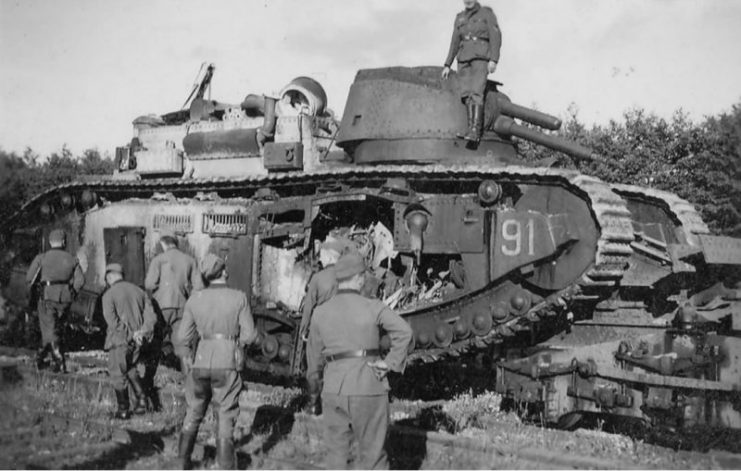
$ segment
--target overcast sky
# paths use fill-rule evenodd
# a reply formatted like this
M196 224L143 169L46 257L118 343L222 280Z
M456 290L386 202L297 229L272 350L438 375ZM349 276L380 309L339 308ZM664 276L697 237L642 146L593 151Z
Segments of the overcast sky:
M341 115L349 87L357 69L401 65L441 65L446 55L455 13L463 7L459 0L143 0L0 0L0 148L21 151L28 146L43 154L60 149L65 142L75 154L93 146L107 152L131 139L131 121L138 115L179 110L203 61L216 63L211 97L227 103L239 103L247 93L275 93L296 76L311 75L327 88L329 107ZM561 116L575 103L582 121L592 124L620 118L625 110L638 106L667 118L680 107L696 119L726 111L741 100L741 0L484 0L497 14L503 34L502 56L494 78L504 83L503 90L516 102Z

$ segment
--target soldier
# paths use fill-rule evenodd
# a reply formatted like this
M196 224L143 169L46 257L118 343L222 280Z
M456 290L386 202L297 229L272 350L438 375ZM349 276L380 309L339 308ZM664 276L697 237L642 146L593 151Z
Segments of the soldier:
M179 444L179 457L185 470L191 467L190 458L201 422L211 399L217 414L217 462L222 469L233 469L235 465L233 438L233 427L239 412L238 399L242 384L239 372L242 368L244 347L256 339L256 331L247 298L244 292L226 287L227 274L224 260L212 254L207 254L201 264L202 275L209 283L209 287L196 293L186 302L182 321L174 337L176 351L186 367L186 395L187 409ZM197 335L200 339L194 356L191 346Z
M175 234L170 232L162 232L159 242L163 251L151 261L145 280L145 288L151 292L164 321L164 326L162 356L168 359L173 353L171 336L176 330L181 319L185 303L191 293L203 288L203 282L194 258L178 249L178 240Z
M457 57L458 67L458 75L462 100L466 104L468 127L467 134L458 136L470 141L478 143L482 131L484 115L483 109L487 75L495 72L500 55L501 35L496 16L490 7L480 5L476 0L463 0L465 9L456 15L449 52L442 73L443 80L448 78L453 60Z
M105 278L109 287L102 297L103 314L107 324L107 334L104 347L108 352L110 377L113 381L118 407L114 417L120 419L126 419L130 417L127 383L131 385L135 397L133 410L135 414L143 414L146 410L145 395L136 366L141 362L140 353L141 346L152 338L156 321L156 317L150 299L141 288L123 279L123 269L119 263L111 263L106 268Z
M412 330L404 320L380 301L363 297L358 293L364 282L365 264L361 254L352 252L342 256L335 266L338 288L337 295L315 309L309 332L307 351L307 382L315 384L323 380L322 401L325 440L328 451L326 467L330 469L343 469L347 467L351 440L356 439L359 455L354 464L361 469L379 469L389 467L384 447L389 421L389 384L385 376L389 370L403 372L408 348L412 339ZM380 328L390 336L391 346L385 358L381 359L379 348Z
M49 233L50 250L36 256L29 267L26 277L26 282L32 286L38 281L42 288L41 301L38 307L38 311L42 342L42 346L37 355L36 362L39 368L43 367L47 353L51 353L52 358L53 370L66 372L66 367L63 346L60 338L63 331L63 324L69 311L70 306L78 291L83 287L85 280L77 258L65 251L66 233L58 228Z
M339 241L331 239L324 242L320 248L320 261L323 269L312 276L308 284L306 294L303 302L302 315L300 327L300 338L306 342L312 314L315 308L330 299L337 292L337 282L334 271L334 266L347 245Z

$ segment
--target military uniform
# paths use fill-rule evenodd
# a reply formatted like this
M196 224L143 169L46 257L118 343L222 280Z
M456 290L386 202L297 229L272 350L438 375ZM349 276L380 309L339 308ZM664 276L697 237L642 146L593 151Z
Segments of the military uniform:
M331 299L335 294L337 290L337 282L333 264L318 272L313 275L308 283L307 290L303 303L301 324L300 325L300 339L306 338L309 328L312 315L316 307Z
M181 323L173 339L177 355L192 359L192 369L186 378L186 394L187 410L183 425L183 436L188 437L186 441L194 440L209 403L213 401L217 417L217 433L220 451L224 442L231 443L235 421L239 413L238 397L242 387L239 371L242 367L243 346L255 341L256 332L247 297L242 291L228 288L224 282L213 282L209 287L197 292L186 302ZM198 335L200 339L194 355L191 346ZM218 259L223 271L223 260L213 256L212 260ZM188 458L192 449L192 444L186 454Z
M203 281L194 258L173 246L152 259L145 280L145 288L152 292L154 300L162 315L164 323L164 343L171 343L171 336L176 330L182 316L183 308L191 293L203 288Z
M445 67L450 67L455 58L458 62L458 76L461 87L461 95L464 100L469 99L476 104L483 104L487 75L487 66L489 61L499 62L501 43L501 34L496 17L491 8L476 3L473 8L464 10L456 15L448 56L445 62Z
M323 376L322 401L324 432L328 453L326 465L328 469L342 469L347 467L351 442L353 438L357 441L359 454L355 463L356 467L368 469L388 468L388 462L384 447L389 420L388 382L386 378L379 380L367 363L372 359L379 358L380 328L387 332L391 340L391 348L384 360L392 371L402 372L404 366L408 347L412 338L412 330L404 320L380 301L366 298L354 291L340 289L331 299L315 309L311 324L307 349L307 378L310 383ZM344 262L341 258L337 268Z
M143 412L145 395L136 367L140 360L140 351L141 345L135 341L134 334L138 331L143 333L145 338L151 339L156 321L156 316L148 296L141 288L127 281L121 280L115 282L104 294L102 298L103 314L107 324L107 334L104 347L108 352L108 361L110 375L119 400L119 411L122 412L128 409L127 385L130 384L136 396L135 408L136 412ZM121 271L121 267L117 264L110 264L106 271Z
M42 348L37 359L41 363L47 351L51 351L56 368L64 369L64 356L60 339L62 325L69 311L71 304L77 293L84 285L84 275L76 257L70 254L61 248L54 248L36 256L28 269L26 280L29 285L38 282L42 286L41 301L38 306L38 312L42 341ZM65 237L63 232L56 230L50 233L49 239L63 242Z

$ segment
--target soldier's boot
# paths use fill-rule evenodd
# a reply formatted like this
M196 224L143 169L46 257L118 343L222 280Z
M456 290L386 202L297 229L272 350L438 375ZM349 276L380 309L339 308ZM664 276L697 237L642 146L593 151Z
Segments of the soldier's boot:
M192 464L191 457L197 438L197 431L183 431L180 436L178 446L178 458L183 469L186 470L192 469Z
M219 469L230 470L235 469L236 463L236 459L234 447L234 443L232 438L217 438L217 462Z
M472 104L472 113L471 111L472 118L469 129L469 131L464 138L466 140L474 143L478 143L480 139L483 125L483 105L479 104Z
M38 369L44 369L46 366L46 358L50 351L50 347L48 343L38 350L36 355L35 362Z
M457 133L457 137L463 139L468 139L468 135L470 131L473 126L474 114L474 104L471 99L467 99L466 103L467 119L467 124L466 131Z
M139 415L146 413L147 409L146 400L146 395L140 379L137 373L129 378L134 394L133 409L133 413Z
M52 342L51 345L52 366L52 370L55 372L67 373L65 356L57 342Z
M117 401L117 410L114 414L114 418L119 419L125 420L130 418L131 414L129 410L129 400L128 393L127 389L115 389L115 393Z

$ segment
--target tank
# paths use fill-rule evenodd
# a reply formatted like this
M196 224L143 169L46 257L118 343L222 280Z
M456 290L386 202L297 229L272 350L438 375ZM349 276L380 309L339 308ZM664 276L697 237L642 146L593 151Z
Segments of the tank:
M104 289L104 265L121 262L129 280L142 285L149 261L157 254L160 231L177 233L181 249L200 259L209 251L226 258L230 285L247 293L260 335L247 354L250 369L280 376L300 376L305 368L303 342L296 337L305 285L318 264L318 246L329 237L349 240L366 259L369 268L364 294L381 299L405 318L415 333L409 363L445 362L464 355L490 359L492 387L508 399L536 411L546 421L568 426L585 413L611 414L682 427L695 424L740 428L741 293L736 289L741 258L741 240L711 235L693 206L674 194L636 186L609 184L573 170L529 164L518 158L517 140L529 140L579 159L602 160L589 149L549 133L562 125L556 117L513 103L494 81L487 85L484 132L478 145L456 138L467 125L455 75L441 81L439 67L398 67L358 71L340 120L331 112L326 93L318 82L305 76L292 81L275 97L251 93L235 105L203 99L214 71L212 65L181 111L137 117L131 142L116 150L117 173L108 177L64 184L36 196L3 225L4 251L10 267L4 297L25 304L29 298L22 279L31 257L45 246L50 229L63 227L86 275L86 286L74 304L74 323L90 333L101 327L98 298Z

